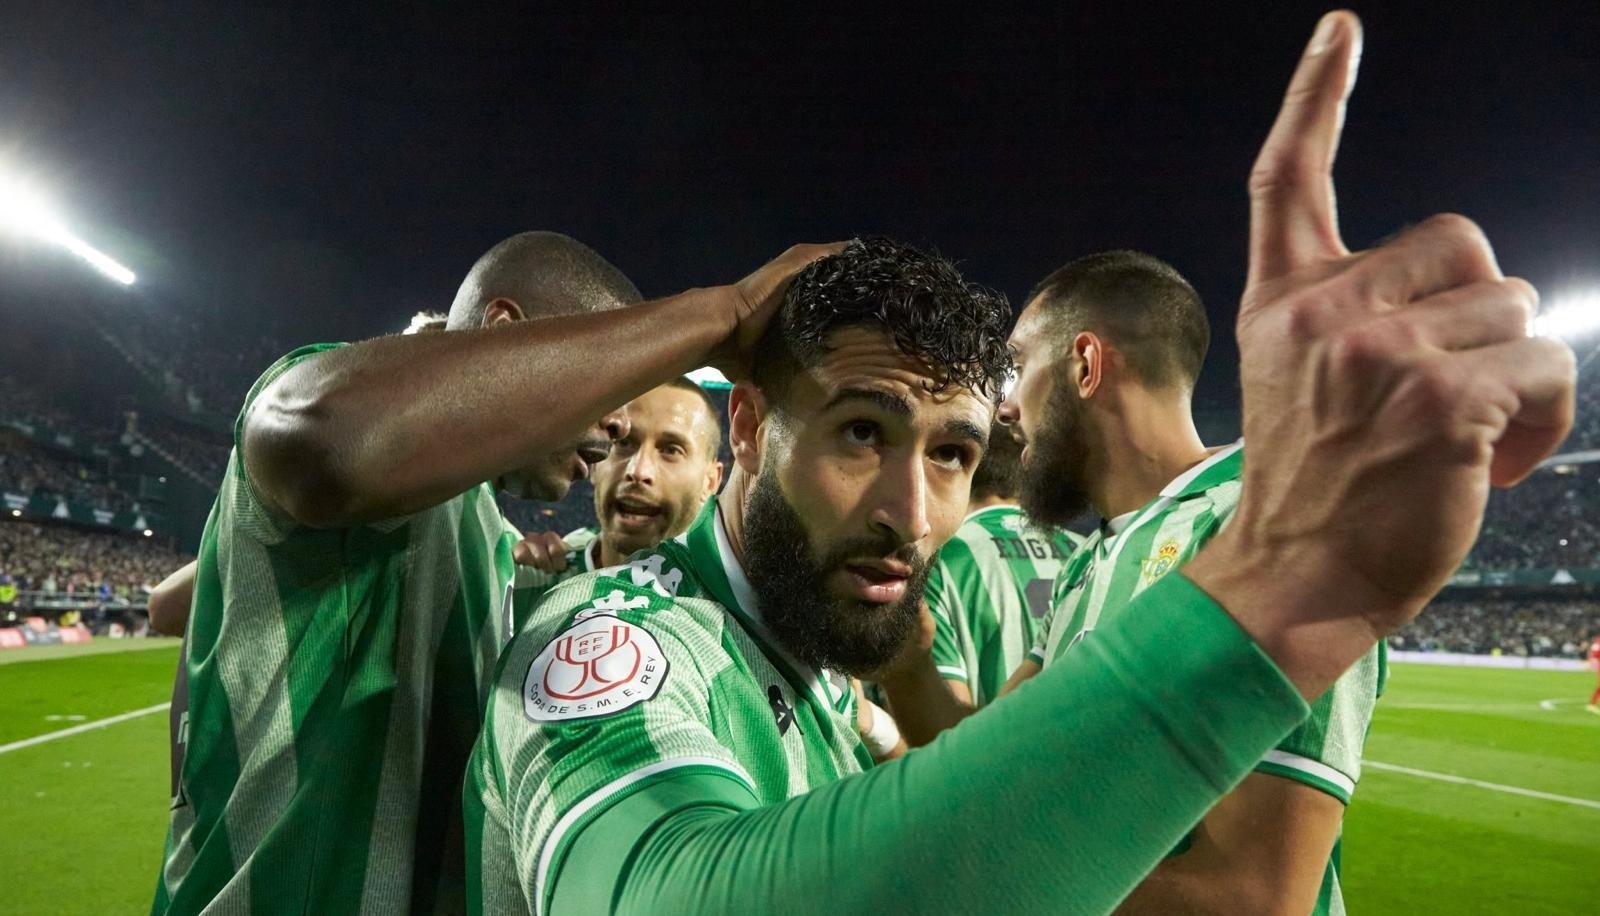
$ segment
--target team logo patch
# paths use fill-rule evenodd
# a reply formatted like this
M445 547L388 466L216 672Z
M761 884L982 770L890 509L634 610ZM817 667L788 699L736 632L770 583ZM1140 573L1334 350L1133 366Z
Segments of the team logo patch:
M1142 561L1142 571L1145 582L1149 583L1158 579L1174 568L1178 560L1180 549L1176 541L1169 540L1161 544L1154 555Z
M668 673L668 663L656 639L642 627L603 613L580 620L552 640L534 659L526 676L523 689L524 715L536 722L562 721L616 713L656 696Z

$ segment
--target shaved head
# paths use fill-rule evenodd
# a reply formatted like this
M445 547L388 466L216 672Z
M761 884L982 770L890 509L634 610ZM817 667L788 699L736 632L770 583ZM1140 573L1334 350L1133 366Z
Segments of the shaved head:
M638 290L619 270L593 250L574 239L556 232L533 231L516 234L495 245L475 263L455 296L448 318L448 327L453 330L481 327L487 307L496 300L508 300L520 306L524 317L532 319L567 314L608 310L634 304L642 299Z

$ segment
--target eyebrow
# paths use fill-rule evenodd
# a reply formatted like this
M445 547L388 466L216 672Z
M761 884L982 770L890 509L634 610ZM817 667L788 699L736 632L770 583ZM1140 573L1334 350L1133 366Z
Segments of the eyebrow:
M970 440L978 445L981 451L987 451L989 437L988 432L969 420L956 419L946 423L944 428L946 433Z
M864 388L845 388L836 393L823 407L824 412L851 401L866 401L889 413L902 417L911 417L915 410L909 400L899 395L878 389ZM989 436L987 431L971 421L963 419L952 419L944 424L944 432L976 443L981 450L986 450Z
M914 410L910 401L902 396L878 389L864 388L845 388L837 392L823 407L823 411L829 411L844 403L857 400L867 401L889 413L906 417L913 415Z

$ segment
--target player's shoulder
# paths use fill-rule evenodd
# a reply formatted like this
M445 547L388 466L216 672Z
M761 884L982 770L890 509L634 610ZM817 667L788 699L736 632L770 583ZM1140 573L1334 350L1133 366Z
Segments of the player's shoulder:
M549 590L517 636L535 641L544 640L586 618L607 613L629 623L681 639L691 631L720 627L720 614L704 600L704 589L683 557L668 543L656 549L635 554L625 563L569 577Z

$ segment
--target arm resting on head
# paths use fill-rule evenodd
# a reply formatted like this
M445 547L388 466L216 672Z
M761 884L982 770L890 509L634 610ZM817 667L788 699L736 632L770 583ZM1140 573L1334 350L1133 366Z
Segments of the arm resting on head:
M449 333L383 337L318 354L299 362L270 383L247 408L240 440L245 467L262 498L300 524L324 528L405 515L439 503L478 484L530 464L579 437L599 417L663 381L698 367L730 331L729 312L719 288L691 292L621 310L529 320Z

